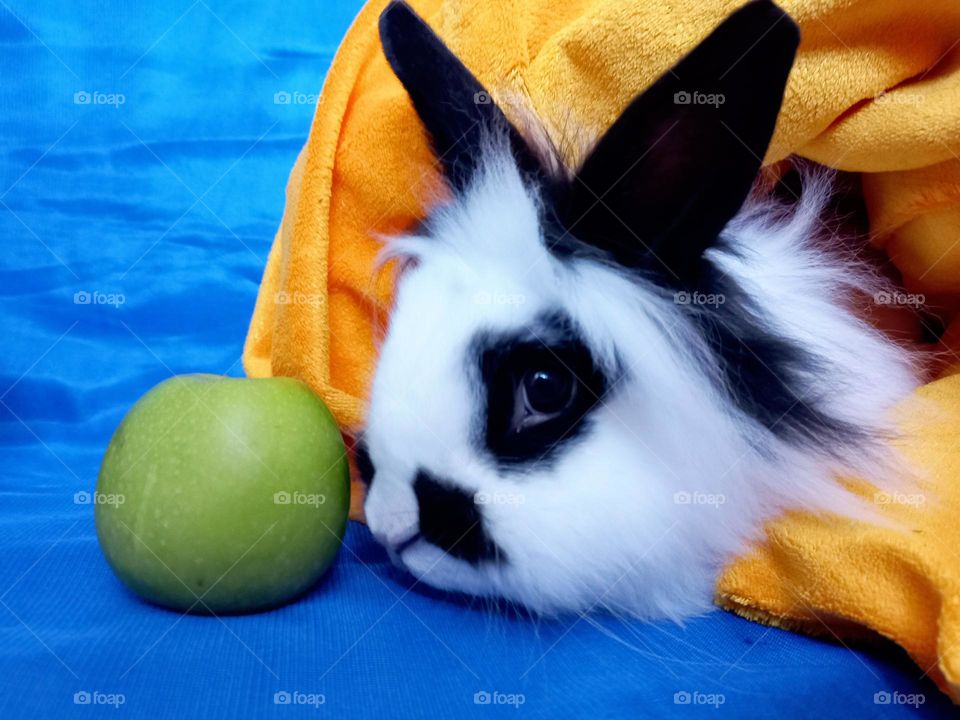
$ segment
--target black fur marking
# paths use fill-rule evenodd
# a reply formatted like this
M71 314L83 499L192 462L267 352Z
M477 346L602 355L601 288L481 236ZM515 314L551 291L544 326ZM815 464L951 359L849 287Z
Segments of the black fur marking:
M359 438L354 445L354 456L355 462L361 481L368 487L372 482L375 475L375 467L370 457L367 445L363 438Z
M494 102L486 89L422 19L404 2L393 2L380 14L379 29L385 55L394 72L405 88L431 139L434 151L443 166L446 179L459 193L468 187L483 157L485 146L505 133L521 171L529 175L540 175L540 165L521 136Z
M475 565L485 561L505 561L504 555L486 533L482 515L470 493L444 482L421 470L417 475L413 487L418 502L420 535L424 540L444 550L447 554Z
M584 161L573 182L548 201L564 234L600 250L622 267L659 274L661 284L677 288L696 288L703 266L703 254L741 207L754 182L771 138L799 39L798 29L788 16L768 0L756 0L729 16L713 33L629 105ZM570 252L570 247L560 247L561 254Z
M870 443L869 431L831 416L820 409L831 388L817 383L830 375L821 360L801 346L778 334L771 328L763 310L729 276L725 276L708 262L705 284L711 293L724 299L721 304L701 308L690 316L710 347L721 372L722 389L741 411L779 438L795 445L821 449Z
M585 432L589 425L589 414L610 388L610 382L567 317L557 314L540 317L532 327L509 333L482 332L474 342L475 348L470 357L479 357L479 372L485 398L484 419L482 426L483 444L496 460L501 470L515 470L531 464L547 464ZM517 389L525 371L542 367L571 372L576 383L576 391L569 406L556 415L527 426L517 425L518 404Z

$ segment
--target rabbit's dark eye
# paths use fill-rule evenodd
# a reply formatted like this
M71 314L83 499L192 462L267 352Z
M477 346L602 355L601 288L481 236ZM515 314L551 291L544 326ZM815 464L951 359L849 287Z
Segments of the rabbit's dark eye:
M605 394L608 384L606 377L568 318L560 314L543 316L532 326L512 334L483 333L478 338L481 380L485 390L484 445L505 469L532 463L549 462L562 448L575 441L588 425L588 416Z
M557 363L544 363L539 367L525 371L518 385L516 403L517 409L523 411L522 422L539 421L553 416L567 408L573 400L577 389L576 379L571 371Z

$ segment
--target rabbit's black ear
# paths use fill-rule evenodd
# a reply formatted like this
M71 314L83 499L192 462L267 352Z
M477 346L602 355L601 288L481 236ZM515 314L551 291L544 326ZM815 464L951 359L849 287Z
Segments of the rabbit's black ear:
M669 286L696 283L703 253L742 206L756 177L771 138L799 40L799 30L792 20L769 0L755 0L728 17L713 33L630 105L587 157L573 182L563 208L557 208L565 229L579 240L608 253L619 265L654 272Z
M381 14L379 28L384 53L394 72L405 88L431 139L433 148L441 163L447 179L456 191L463 191L469 184L482 159L484 144L500 133L506 133L520 169L526 173L538 173L540 167L528 147L483 86L422 19L404 2L391 2Z

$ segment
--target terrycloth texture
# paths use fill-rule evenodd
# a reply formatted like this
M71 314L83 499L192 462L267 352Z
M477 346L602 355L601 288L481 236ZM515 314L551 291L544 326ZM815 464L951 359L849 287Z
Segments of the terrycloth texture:
M917 393L926 404L919 412L903 412L904 455L927 476L927 482L887 493L864 487L862 492L892 522L890 528L837 519L828 521L806 514L792 514L768 525L766 542L755 551L731 564L719 582L717 596L719 604L752 619L835 638L862 637L864 626L899 643L931 678L956 702L960 699L960 536L960 448L957 443L960 425L960 374L928 384Z
M386 322L393 290L390 272L373 273L378 236L398 232L425 215L425 200L443 190L419 121L382 55L375 23L386 2L374 0L361 11L338 53L325 86L308 142L290 178L286 212L268 262L243 358L249 375L293 375L305 379L324 397L347 432L362 425L364 400L375 363L375 338ZM782 5L802 27L803 40L767 163L795 154L844 170L861 172L875 240L902 270L908 289L952 302L960 287L960 9L956 0L924 0L923 5L896 0L785 0ZM917 512L895 505L888 512L909 514L909 532L871 529L861 524L800 516L772 524L765 547L733 564L718 585L720 603L756 619L815 632L855 633L866 627L895 639L957 700L960 658L950 654L960 623L952 604L960 601L960 577L949 569L960 561L950 550L956 497L949 487L960 455L950 444L951 425L940 418L912 427L916 440L908 445L935 485ZM561 4L544 0L461 1L416 0L412 3L488 88L500 98L525 97L561 147L578 147L607 128L628 103L742 2L735 0L681 0L669 4L647 0L575 0ZM960 407L960 378L952 377L924 391L952 414ZM952 328L946 339L960 338L960 330Z

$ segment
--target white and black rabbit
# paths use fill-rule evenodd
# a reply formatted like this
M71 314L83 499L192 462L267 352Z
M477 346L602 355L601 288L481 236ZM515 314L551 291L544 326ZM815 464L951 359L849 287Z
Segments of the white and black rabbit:
M368 487L364 508L369 527L396 563L434 587L511 600L544 614L601 608L646 617L680 618L709 608L717 575L725 562L757 537L765 521L787 508L857 512L856 503L835 481L838 474L882 478L888 467L889 410L918 384L911 355L853 314L852 298L875 280L859 268L826 252L816 243L830 180L810 175L799 202L785 206L750 195L777 118L799 39L798 27L770 1L758 0L735 12L686 57L632 102L574 171L566 171L539 134L518 130L464 65L405 3L395 2L382 13L380 29L386 56L413 102L451 189L452 199L436 203L423 225L388 242L386 256L400 259L397 294L376 370L358 462Z

